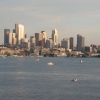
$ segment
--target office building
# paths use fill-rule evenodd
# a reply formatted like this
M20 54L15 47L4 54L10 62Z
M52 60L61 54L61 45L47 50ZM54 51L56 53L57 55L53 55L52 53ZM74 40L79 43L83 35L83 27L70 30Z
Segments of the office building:
M43 38L43 34L41 33L35 33L36 42L36 46L41 46L40 42Z
M46 32L45 31L41 31L42 35L42 38L45 39L46 39Z
M61 42L61 46L66 49L70 49L70 40L66 38L64 38Z
M46 45L45 46L46 48L50 48L50 49L54 48L54 44L53 40L48 38L46 41Z
M12 45L16 45L17 43L16 33L12 33Z
M28 42L28 38L22 38L21 40L21 44L22 46L23 42Z
M14 33L12 33L12 38L16 38L16 34Z
M30 42L29 41L27 42L23 42L23 47L21 48L30 49Z
M35 40L34 36L30 36L30 43L31 47L35 47L36 45L36 38Z
M57 46L58 46L58 32L55 28L52 32L52 40L54 41L54 45Z
M74 38L72 37L70 37L70 49L74 50L73 49L74 45Z
M92 52L92 47L90 46L85 46L85 52Z
M20 24L15 24L15 31L17 39L17 44L20 45L21 45L21 39L24 38L24 26Z
M12 33L9 33L8 35L9 39L8 38L9 43L8 41L9 45L12 45Z
M24 38L27 38L27 34L24 34Z
M77 50L80 51L84 52L85 50L85 37L83 37L83 36L78 34L77 37Z
M4 45L8 45L9 43L9 37L10 29L4 29Z
M13 33L15 33L15 29L13 29Z
M12 45L16 45L17 43L17 38L12 38Z

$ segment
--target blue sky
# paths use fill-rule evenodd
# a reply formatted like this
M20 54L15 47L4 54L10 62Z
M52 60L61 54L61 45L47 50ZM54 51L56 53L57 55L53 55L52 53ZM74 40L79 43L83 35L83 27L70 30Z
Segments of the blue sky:
M85 36L85 43L86 45L95 44L99 45L100 43L100 0L0 0L0 40L0 44L2 44L4 39L3 38L4 33L4 29L10 29L12 33L13 28L14 30L15 24L16 23L23 24L25 27L25 32L28 36L29 37L30 35L34 35L35 32L46 31L48 37L51 37L52 30L55 28L58 30L59 40L59 42L64 38L74 37L75 42L74 43L76 46L76 40L77 34L81 34L81 35Z

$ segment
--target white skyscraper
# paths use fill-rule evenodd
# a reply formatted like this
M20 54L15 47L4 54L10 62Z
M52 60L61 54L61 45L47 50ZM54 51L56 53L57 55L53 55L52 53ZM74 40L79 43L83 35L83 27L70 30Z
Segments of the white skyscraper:
M12 45L12 33L9 33L8 38L9 36L9 44Z
M21 43L21 39L24 38L24 26L20 24L15 24L15 29L17 40L17 44L20 45Z
M45 31L41 31L43 39L46 38L46 32Z
M54 45L57 46L58 46L58 32L55 28L52 32L52 40L54 41Z
M41 31L42 35L42 37L45 41L46 44L47 35L46 37L46 32L45 31Z
M16 33L12 33L12 45L16 45L17 43Z

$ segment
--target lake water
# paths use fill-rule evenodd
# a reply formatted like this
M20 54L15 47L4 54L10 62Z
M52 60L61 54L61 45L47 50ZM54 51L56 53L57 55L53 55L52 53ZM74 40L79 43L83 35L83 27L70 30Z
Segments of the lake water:
M32 57L25 57L19 58L9 57L5 59L1 58L0 59L0 100L100 100L100 59L98 58L65 58L47 57L43 57L39 58L39 61L34 61L36 60ZM47 63L51 61L55 64L52 66L48 66ZM75 82L70 81L74 78L77 78L78 80L79 81ZM84 62L80 63L80 61L81 60Z

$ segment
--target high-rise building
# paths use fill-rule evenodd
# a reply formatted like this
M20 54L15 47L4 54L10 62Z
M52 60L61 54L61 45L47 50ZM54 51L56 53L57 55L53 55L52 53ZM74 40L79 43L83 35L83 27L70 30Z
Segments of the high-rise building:
M17 38L13 38L12 41L12 45L16 45L17 43Z
M41 31L42 35L43 41L46 43L47 35L46 37L46 32L45 31ZM44 41L44 40L45 40L46 41Z
M45 38L43 39L40 41L39 40L39 45L44 48L46 43L45 40Z
M36 45L36 38L35 40L34 36L30 36L30 43L31 47L35 47Z
M4 29L4 45L8 45L9 43L9 35L8 34L10 33L10 29Z
M90 46L85 46L85 52L92 52L92 47Z
M43 39L46 38L46 32L45 31L41 31L43 38Z
M27 38L27 34L26 35L25 33L24 38Z
M30 49L30 42L29 41L27 42L23 42L23 48Z
M38 40L39 36L39 33L35 33L36 42L36 46L38 46L38 44L39 38Z
M8 37L9 35L9 37L8 41L9 39L9 45L12 45L12 33L9 33Z
M12 38L16 38L16 34L14 33L12 33Z
M24 42L28 42L28 38L22 38L21 40L21 44Z
M54 45L57 46L58 46L58 32L55 28L52 32L52 40L54 41Z
M52 39L47 39L46 42L46 46L44 47L52 49L54 47L54 43Z
M13 29L13 33L15 33L15 29Z
M77 50L80 51L84 51L85 49L85 37L83 37L83 36L78 34L77 37Z
M17 43L16 33L12 33L12 45L16 45Z
M69 49L70 47L70 40L66 38L64 38L61 42L61 46L66 49Z
M74 45L74 38L72 37L70 37L70 49L73 49Z
M15 31L17 39L17 44L20 45L21 45L21 39L24 38L24 26L20 24L15 24Z
M45 47L46 39L47 39L46 34L46 32L44 31L39 32L41 33L35 33L36 45L36 46L40 46Z
M35 33L36 42L36 46L41 46L40 43L40 42L43 38L43 34L41 33Z

